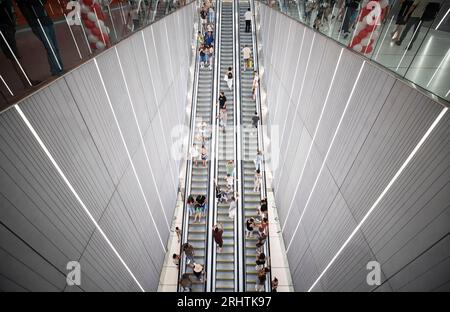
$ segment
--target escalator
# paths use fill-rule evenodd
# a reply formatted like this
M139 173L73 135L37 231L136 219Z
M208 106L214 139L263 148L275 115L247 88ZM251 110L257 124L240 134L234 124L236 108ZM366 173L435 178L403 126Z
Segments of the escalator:
M191 120L191 132L189 141L189 147L192 147L195 143L199 151L203 144L204 144L208 152L208 162L204 167L200 158L197 165L192 161L188 161L186 180L185 201L190 194L195 198L199 195L205 195L209 203L208 195L210 191L210 158L212 147L212 143L210 139L203 143L202 138L200 125L204 122L209 126L213 119L213 112L212 103L214 80L214 70L207 67L201 68L199 64L199 54L197 45L196 62L196 72L194 80L194 85L193 102ZM190 216L185 203L183 215L183 230L182 243L188 243L194 247L194 261L204 266L206 272L208 271L207 264L208 250L207 246L209 230L208 217L208 213L202 217L200 222L194 222L194 216ZM202 292L206 291L206 283L207 277L203 276L200 280L194 276L192 269L186 262L186 258L184 256L180 265L180 276L184 273L189 274L192 284L192 292Z
M245 227L245 221L250 218L256 218L261 199L265 197L265 184L262 178L261 187L261 191L254 192L255 159L258 149L262 149L262 145L259 131L261 124L258 125L259 129L252 126L252 118L256 112L261 116L257 101L253 101L253 96L252 87L254 74L252 69L248 69L244 72L244 64L241 60L241 100L242 132L242 168L243 180L242 184L243 218L243 222L240 226ZM255 291L257 272L255 268L256 264L256 238L248 238L244 236L245 291ZM245 24L244 15L250 6L249 1L239 1L239 30L240 52L245 45L251 48L253 57L256 62L255 51L255 47L252 32L245 32ZM264 251L268 256L268 239ZM256 27L253 22L252 28ZM262 174L264 175L263 169Z
M233 68L234 61L233 52L233 6L231 2L222 2L220 28L220 70L219 75L220 83L219 92L224 90L227 101L227 117L225 131L221 128L217 128L217 170L216 174L217 182L221 189L227 189L226 174L226 161L235 159L235 133L234 129L235 119L235 111L234 88L230 91L224 78L224 76L229 66ZM217 203L215 219L215 224L223 224L224 229L223 236L224 246L221 252L216 251L215 256L215 283L214 290L218 292L228 291L232 291L236 289L236 255L235 234L236 224L234 219L229 218L229 201L226 203Z

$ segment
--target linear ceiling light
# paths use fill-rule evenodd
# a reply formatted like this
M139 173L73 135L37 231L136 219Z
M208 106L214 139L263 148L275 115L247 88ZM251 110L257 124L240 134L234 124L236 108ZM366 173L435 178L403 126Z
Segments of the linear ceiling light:
M431 84L437 73L440 69L442 66L444 62L447 58L450 52L450 49L448 49L445 55L441 61L433 74L431 78L427 84L426 87L429 87L430 83Z
M120 58L118 53L117 46L114 47L118 61L122 76L124 82L128 97L133 114L138 130L138 131L144 151L146 157L147 163L149 167L153 183L154 183L158 199L160 203L161 209L168 229L170 232L170 227L167 218L162 200L158 188L151 164L149 158L147 150L141 130L139 122L135 111L134 106L125 76Z
M380 195L360 222L347 239L322 272L313 284L309 289L308 292L312 291L317 284L323 276L328 270L342 252L367 219L380 202L385 195L406 167L434 129L445 114L449 108L445 107L440 113L413 150L397 172Z
M315 37L316 33L314 33L312 41L310 47L308 55L307 62L303 75L300 91L298 98L299 99L303 98L302 97L304 84L306 79L307 72L309 67L311 55L315 40ZM290 130L287 141L288 145L289 144L291 137L294 125L294 122L292 122ZM294 114L294 119L297 114L299 105L299 101L297 101L297 103ZM276 189L278 189L281 179L279 179L277 184ZM281 144L283 141L284 133L284 129L281 138ZM284 168L284 164L283 163L282 169ZM280 177L281 175L282 171L281 173L280 171Z
M348 99L346 103L345 107L333 136L326 153L317 176L315 180L312 188L309 194L307 201L299 219L298 223L292 236L287 247L286 252L288 252L302 220L309 203L318 181L320 177L333 144L341 125L345 115L350 102L352 98L363 69L366 61L363 61L356 79ZM296 196L294 195L293 199Z
M288 219L293 206L293 203L299 188L309 157L318 132L325 109L328 103L329 96L331 92L334 82L340 63L344 48L341 49L338 60L332 78L331 82L328 89L324 104L321 111L311 142L309 146L308 152L301 171L299 179L297 183L296 188L292 197L286 218L285 222L282 228L282 233L284 230ZM293 235L290 241L292 242ZM290 242L288 248L289 250ZM289 140L288 145L289 147Z
M14 95L10 88L2 76L1 74L0 77L0 78L10 94L12 95L10 96L14 96Z
M450 8L449 8L444 16L438 24L435 29L435 30L439 30L438 29L443 22L446 18L450 11Z
M96 228L102 236L118 258L128 272L136 283L141 291L145 291L137 279L116 249L101 228L78 194L65 175L49 151L23 112L20 107L16 104L14 107L41 147L55 168L74 196L83 209L86 213Z
M148 202L136 170L126 143L117 118L105 84L101 73L97 63L97 61L94 57L94 63L97 69L100 79L102 85L109 105L114 118L116 124L127 155L140 190L144 200L146 206L151 218L152 222L154 226L164 252L167 252L161 236L158 229L152 213L149 206Z

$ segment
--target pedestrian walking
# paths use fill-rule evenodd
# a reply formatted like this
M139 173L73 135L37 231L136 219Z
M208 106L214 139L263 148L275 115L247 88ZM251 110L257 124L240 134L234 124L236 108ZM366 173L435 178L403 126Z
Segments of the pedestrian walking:
M206 167L207 163L208 155L208 151L205 146L206 145L202 145L201 152L201 157L203 165L204 166Z
M63 71L63 64L61 59L54 26L53 22L45 6L45 2L36 0L16 0L16 3L32 32L41 42L46 49L48 61L50 68L51 75L62 75Z
M181 231L179 227L176 227L175 230L175 232L177 236L178 243L180 243L181 235Z
M254 71L254 76L252 84L252 89L253 99L255 102L256 98L257 92L259 84L259 76L257 71Z
M218 248L218 252L221 252L223 248L223 232L224 230L223 225L221 222L219 225L215 225L213 228L213 236Z
M183 274L179 282L180 285L183 292L191 292L192 290L192 282L190 279L189 274L185 273L186 274Z
M249 48L246 44L242 50L243 57L244 63L244 72L245 72L247 68L251 68L249 66L249 61L251 57L252 52L250 48Z
M173 258L173 262L176 267L179 267L180 256L178 254L174 253L172 257Z
M200 156L200 154L197 148L196 144L192 144L194 145L192 146L190 151L191 157L195 164L196 167L198 164L198 160Z
M237 205L236 198L233 196L232 195L230 204L229 209L229 217L230 219L234 219L236 214L236 209Z
M261 174L259 169L255 171L254 180L254 192L259 192L260 190L261 178Z
M252 14L250 8L248 8L244 15L245 23L245 31L246 33L250 32L251 28Z
M187 243L184 243L182 246L182 251L184 252L187 259L188 260L187 263L192 262L194 262L194 248L191 244Z
M228 68L224 76L224 80L225 80L230 91L232 90L233 80L233 76L232 67L228 67Z

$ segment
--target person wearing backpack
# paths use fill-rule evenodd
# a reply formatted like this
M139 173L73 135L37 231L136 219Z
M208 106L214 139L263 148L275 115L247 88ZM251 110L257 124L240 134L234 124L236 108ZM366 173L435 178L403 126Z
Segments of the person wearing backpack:
M402 32L400 38L396 41L396 45L400 46L410 30L413 29L413 34L411 39L406 49L410 51L420 31L420 29L424 21L430 21L434 19L440 9L439 5L429 3L429 1L423 0L415 0L411 6L406 14L407 21L405 28Z

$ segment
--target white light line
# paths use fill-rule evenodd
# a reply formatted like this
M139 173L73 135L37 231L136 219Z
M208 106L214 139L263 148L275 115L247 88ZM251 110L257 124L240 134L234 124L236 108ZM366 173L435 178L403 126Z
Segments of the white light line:
M389 23L387 28L380 45L376 54L374 58L374 60L376 60L379 54L383 44L385 40L390 28L392 23L395 16L396 15L393 15Z
M53 46L49 40L47 35L38 17L37 20L40 26L41 30L44 35L49 46L55 59L60 70L62 70L62 68L57 57L56 56Z
M114 48L117 56L120 69L127 93L133 114L138 130L141 141L150 171L152 179L153 182L155 186L158 199L160 203L161 209L162 210L167 227L170 232L170 227L167 218L166 214L164 210L164 206L158 189L158 184L157 184L149 158L146 146L143 137L138 119L135 111L134 106L125 76L120 58L116 45Z
M98 17L97 12L95 9L94 11L96 18L99 31L100 31L102 40L106 48L106 43L103 32L101 26L99 22L99 18Z
M297 232L304 215L317 185L317 183L320 177L334 142L343 120L346 114L346 112L350 103L364 67L365 61L361 65L359 72L355 81L352 89L338 124L333 136L326 153L314 183L302 212L297 225L293 234L292 234L285 253L289 252L290 247Z
M307 62L304 73L303 74L302 82L299 95L298 98L300 100L302 98L302 94L307 72L309 67L311 55L315 40L315 35L316 33L314 32L313 38L311 43L309 52ZM288 138L287 140L287 144L289 144L293 130L294 122L292 122ZM294 119L297 114L299 105L299 101L298 101L295 110L294 117ZM281 180L282 179L278 178L278 184L276 188L277 190ZM281 142L283 142L283 135L281 138ZM284 167L284 163L283 162L282 168Z
M407 52L409 47L411 44L413 39L416 34L416 33L419 29L422 22L423 21L420 21L409 42L405 50L405 51L402 56L399 63L398 64L395 71L399 71L398 70Z
M8 42L5 38L1 30L0 29L0 34L6 44L7 45L10 52L13 56L17 64L21 70L26 79L30 86L32 86L32 84L29 79L23 68L17 58L15 54L12 50Z
M288 100L289 100L288 105L285 121L283 125L283 129L281 139L281 144L283 141L284 133L285 133L288 116L292 101L292 94L294 89L295 83L293 83L292 86L290 94ZM296 64L294 77L292 81L295 82L297 77L298 67L299 62L301 57L303 47L304 39L306 31L306 27L304 27L301 44L298 55ZM284 166L280 169L279 176L281 177L284 170ZM278 190L279 182L280 184L281 179L278 179L278 181L277 185L275 189Z
M100 79L102 85L109 105L112 113L120 135L122 142L124 146L133 171L139 186L142 195L146 206L160 241L162 247L165 253L166 249L158 229L155 221L144 192L138 176L133 162L130 154L128 149L116 115L105 84L100 70L97 63L97 61L94 57L94 63L97 69Z
M126 20L122 5L122 2L118 2L120 3L121 15L123 24L126 25Z
M19 106L17 104L13 106L19 114L22 119L37 141L53 165L76 199L88 216L95 226L96 228L119 259L138 286L143 292L145 291L136 278L128 266L124 261L116 249L112 244L97 222L88 209L63 172L35 130Z
M309 146L308 152L301 171L294 193L291 200L286 218L282 228L282 232L283 232L287 223L290 213L292 209L294 200L298 191L309 157L318 132L325 109L328 103L329 96L331 92L334 82L340 63L344 48L341 48L340 54L333 74L331 82L328 89L324 104L321 111L311 142ZM289 140L288 143L289 145Z
M445 97L447 97L450 93L450 88L449 91L446 93Z
M447 58L450 52L450 49L448 49L444 57L441 61L440 63L433 74L431 78L427 84L426 86L429 87L435 77L437 73L440 69L442 65Z
M73 40L75 44L77 51L79 55L80 59L82 59L82 56L77 43L72 30L68 21L66 14L64 14L65 19L70 32Z
M118 38L116 30L114 21L112 15L109 3L107 6L111 21L113 28L113 30L115 35L116 41Z
M151 82L152 80L152 85L154 97L155 97L156 109L159 121L161 126L160 128L163 136L164 142L168 142L166 140L165 132L163 128L163 124L158 102L157 97L156 89L155 89L153 77L152 78L150 64L149 60L147 47L143 32L142 30L142 35L144 42L144 47L146 54L147 61ZM174 180L172 166L170 160L169 163L169 167L172 184L175 191L177 188L177 186ZM153 27L151 27L152 33L152 39L155 52L157 56L157 50L155 40L154 38ZM168 149L166 150L167 156L167 158L170 159L170 154ZM180 121L179 124L181 124ZM178 114L177 117L178 119Z
M442 23L446 18L450 11L450 8L449 8L444 16L438 24L435 29L435 30L439 30L438 29Z
M403 171L420 148L426 140L430 134L448 110L446 106L438 116L422 138L411 153L397 172L383 191L369 210L338 251L322 272L313 284L309 289L308 292L311 292L312 290L338 257L343 250L358 231L388 191Z
M4 84L11 95L11 96L15 96L14 95L10 88L2 76L1 74L0 76L1 81L2 79L3 84Z
M89 43L86 33L86 30L83 24L84 23L80 23L81 29L82 27L82 32L86 41L87 46L90 54L92 54L92 50ZM80 13L78 13L78 17L81 22L81 18Z

